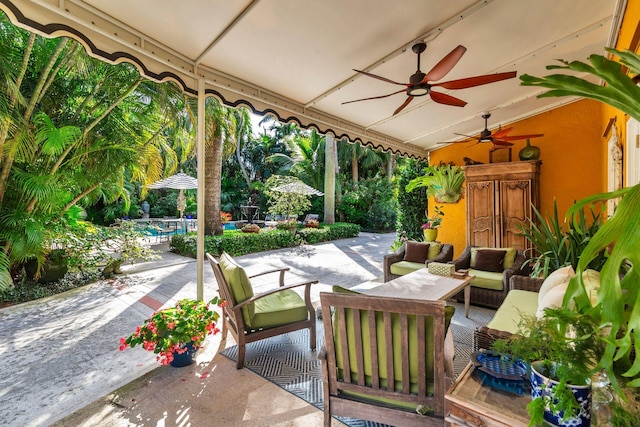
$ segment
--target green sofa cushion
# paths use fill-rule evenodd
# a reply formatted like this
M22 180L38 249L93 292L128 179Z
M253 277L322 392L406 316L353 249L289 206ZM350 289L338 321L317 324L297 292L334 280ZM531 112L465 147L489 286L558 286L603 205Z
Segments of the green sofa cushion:
M230 288L236 303L240 303L254 296L253 289L244 269L227 253L223 253L220 257L219 263L223 274ZM245 325L250 326L255 314L255 309L254 304L249 304L241 309L243 318Z
M295 291L289 289L278 292L256 300L255 305L255 314L252 320L251 327L253 329L270 328L299 321L303 321L308 319L308 311L304 301Z
M529 291L519 290L510 290L505 299L497 310L492 320L487 325L487 327L498 330L512 333L516 333L522 316L534 316L536 312L538 304L538 293Z
M430 260L436 258L440 253L442 249L443 244L436 242L430 242L428 251L428 255L427 259Z
M395 275L404 275L408 274L425 267L425 263L418 263L407 261L400 261L395 263L391 264L390 268L390 272Z
M503 263L504 270L512 267L514 263L517 254L517 250L513 248L500 248L478 247L472 247L471 252L470 265L472 269L475 265L475 261L476 253L480 250L497 250L506 251L505 257Z
M504 287L503 282L503 273L501 272L499 273L470 269L468 274L475 276L475 277L471 283L472 286L485 289L498 290L503 290Z
M416 325L416 316L409 316L408 320L409 336L409 360L411 391L417 394L417 379L418 371ZM427 350L433 348L433 318L426 317L425 322L425 331L427 351L426 358L427 393L433 396L434 390L433 381L434 353ZM399 316L392 316L394 367L394 375L397 380L395 386L396 390L401 390L402 369ZM386 387L387 370L383 321L381 313L376 313L379 373L381 386ZM357 382L357 371L355 345L355 335L352 310L348 309L345 311L349 349L350 365L352 372L352 380ZM369 401L383 403L410 410L415 410L416 405L390 399L380 398L366 394L349 392L345 394ZM361 311L361 323L363 348L370 348L370 342L368 333L369 321L368 316ZM338 369L338 375L342 377L343 373L342 343L337 339L335 342L336 362ZM370 353L364 352L364 360L365 382L370 386L372 373ZM445 334L455 313L455 306L445 306ZM334 317L334 336L337 336L337 324Z

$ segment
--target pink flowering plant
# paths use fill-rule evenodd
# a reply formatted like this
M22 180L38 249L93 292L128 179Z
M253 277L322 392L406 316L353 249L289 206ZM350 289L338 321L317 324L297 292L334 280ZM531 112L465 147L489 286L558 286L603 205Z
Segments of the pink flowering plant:
M430 217L427 215L426 222L422 225L422 229L433 229L438 228L441 224L444 214L439 206L434 206L434 215Z
M124 351L128 347L134 347L140 344L146 351L151 351L158 355L156 359L162 364L166 365L172 362L175 354L181 354L187 351L186 344L192 342L195 348L199 347L208 335L215 334L220 331L216 326L219 316L218 312L211 310L211 305L223 306L223 301L216 297L208 303L202 301L190 299L182 299L173 307L167 308L156 312L144 321L143 325L136 328L135 332L126 338L120 338L120 351Z

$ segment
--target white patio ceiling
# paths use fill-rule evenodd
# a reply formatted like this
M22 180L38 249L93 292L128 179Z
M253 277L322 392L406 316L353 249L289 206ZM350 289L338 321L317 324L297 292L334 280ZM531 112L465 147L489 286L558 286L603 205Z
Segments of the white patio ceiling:
M586 60L590 53L604 53L603 47L613 45L625 3L621 0L481 0L400 0L233 0L85 0L0 0L0 6L17 24L48 36L69 35L82 41L94 55L116 62L131 61L152 79L177 81L188 92L196 94L199 76L205 79L206 90L230 105L248 105L258 113L272 113L282 121L295 120L307 126L403 154L425 156L428 150L442 146L436 142L459 139L453 133L476 134L483 128L482 112L491 111L490 128L494 128L566 103L569 99L537 99L540 89L520 86L518 78L473 88L445 92L469 102L464 108L436 104L427 97L417 98L396 117L391 114L406 98L404 92L384 99L341 105L345 101L395 92L401 87L356 74L352 68L365 70L404 83L416 69L416 56L410 48L417 41L425 40L428 48L422 55L422 71L426 72L460 43L469 50L443 81L512 70L540 76L548 73L544 66L555 63L555 59Z

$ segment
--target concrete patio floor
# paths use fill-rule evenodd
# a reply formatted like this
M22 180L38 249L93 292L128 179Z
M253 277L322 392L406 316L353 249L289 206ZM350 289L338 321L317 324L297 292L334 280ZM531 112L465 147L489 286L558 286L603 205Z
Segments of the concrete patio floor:
M319 410L246 369L236 371L234 363L218 353L221 348L235 344L231 336L222 344L219 335L210 337L198 354L196 363L186 368L159 367L154 355L139 348L118 352L119 338L128 335L155 310L185 297L196 297L196 261L164 251L161 260L127 266L125 275L114 280L106 280L56 296L0 310L0 355L0 425L23 426L57 425L62 426L140 426L149 425L214 426L218 425L259 426L265 425L300 426L321 425L323 417ZM266 252L237 257L250 274L275 267L290 267L286 282L292 283L309 280L320 280L313 290L313 298L335 285L353 285L382 277L382 256L388 252L396 234L361 233L359 237L313 245ZM217 286L210 268L206 264L204 297L207 301L217 294ZM265 287L269 279L265 277L257 286Z

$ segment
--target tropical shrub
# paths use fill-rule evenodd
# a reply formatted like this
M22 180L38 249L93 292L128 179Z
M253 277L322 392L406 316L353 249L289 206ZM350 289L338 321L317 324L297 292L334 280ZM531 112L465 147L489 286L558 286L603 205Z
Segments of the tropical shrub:
M378 176L377 177L359 181L355 184L351 183L344 183L342 201L337 210L344 216L346 222L360 225L364 230L373 231L387 231L393 228L396 221L396 204L394 200L394 195L393 186L386 177Z
M423 170L428 164L423 161L411 159L401 171L397 183L398 217L397 215L396 230L400 240L422 240L423 233L421 228L427 207L428 200L426 187L418 188L410 192L406 191L406 187L409 182L415 178L423 175Z

